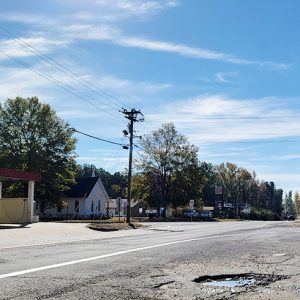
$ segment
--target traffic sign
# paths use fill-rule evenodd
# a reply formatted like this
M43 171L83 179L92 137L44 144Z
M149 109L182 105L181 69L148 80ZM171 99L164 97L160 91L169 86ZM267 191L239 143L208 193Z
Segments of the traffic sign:
M194 206L194 200L189 200L189 204L190 208L193 208Z
M215 194L218 195L222 195L222 186L215 186Z

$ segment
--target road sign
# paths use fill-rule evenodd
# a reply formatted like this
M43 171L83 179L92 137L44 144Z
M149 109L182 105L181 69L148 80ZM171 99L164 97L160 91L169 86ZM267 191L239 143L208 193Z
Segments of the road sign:
M218 195L222 195L222 186L215 186L215 194Z
M146 214L156 214L157 213L157 209L148 209L144 212L146 212Z
M194 206L194 200L190 200L189 203L190 208L193 208Z
M215 201L215 210L222 210L222 201Z

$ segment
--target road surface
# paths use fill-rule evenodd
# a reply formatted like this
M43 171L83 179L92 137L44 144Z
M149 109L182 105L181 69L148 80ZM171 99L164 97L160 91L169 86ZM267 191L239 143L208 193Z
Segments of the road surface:
M243 222L163 223L152 223L149 227L142 229L105 233L91 230L77 224L34 224L31 229L0 227L0 299L126 299L300 299L300 228L296 222ZM261 274L267 277L265 281L242 287L217 287L194 282L196 278L206 275L239 274L245 273Z

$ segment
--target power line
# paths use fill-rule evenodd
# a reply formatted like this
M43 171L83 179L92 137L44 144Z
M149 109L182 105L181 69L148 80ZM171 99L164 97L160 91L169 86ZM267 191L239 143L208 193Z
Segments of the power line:
M71 70L55 60L48 55L39 50L38 49L22 39L17 37L6 29L2 27L0 30L6 34L6 35L11 37L13 41L14 41L20 45L24 48L29 51L42 60L46 62L60 71L86 88L91 90L103 98L111 104L116 106L111 108L118 110L120 104L123 108L128 106L115 97L111 95L102 89L99 89L97 86ZM58 85L63 88L61 85L64 85L64 83L58 80L52 78L48 75L45 74L41 75L42 71L34 71L32 67L27 64L19 59L15 58L2 50L2 53L26 67L37 73L41 76L52 82L56 81L60 84ZM68 87L68 89L72 89L81 93L85 96L92 99L89 95L79 91L72 87ZM150 126L150 130L153 130L153 126L149 124L148 126L144 126L148 131ZM68 90L69 92L85 101L82 97ZM102 101L98 100L102 104L107 105ZM97 107L102 110L106 112L103 108ZM97 102L97 98L92 100ZM91 104L95 106L95 104L88 102Z
M126 107L132 109L127 105L121 101L104 90L99 88L94 84L90 81L87 80L80 75L74 72L69 68L58 62L48 55L44 53L38 49L22 39L17 37L9 31L2 27L0 30L6 34L6 35L11 37L14 41L41 59L65 74L69 77L78 82L83 86L90 89L97 94L116 106L114 109L118 110L120 104L122 108ZM154 127L152 124L151 126L149 121L145 121L149 123L149 126L144 126L148 131L150 126L152 131ZM99 102L103 104L100 100Z
M101 89L100 89L92 83L63 65L52 58L48 55L39 50L22 39L15 36L10 32L6 29L2 27L0 30L9 36L17 43L44 61L51 64L52 66L54 65L59 70L69 77L78 82L85 87L91 89L95 92L100 96L113 103L118 107L120 103L121 105L126 107L127 105L123 103L115 97L111 95L105 91Z
M119 143L104 139L97 137L94 136L83 132L79 131L74 128L71 128L72 131L78 133L89 137L94 139L102 141L108 143L121 146L124 148L122 149L128 149L128 146L123 144Z
M104 109L96 104L88 100L84 97L73 91L78 91L78 90L68 85L57 79L55 79L43 72L34 68L25 62L18 58L12 56L2 49L0 49L0 53L1 52L6 56L16 62L20 64L29 69L35 73L51 82L67 91L77 97L99 109L106 113L108 113L111 117L120 119L108 112ZM93 100L89 95L88 98L92 99Z

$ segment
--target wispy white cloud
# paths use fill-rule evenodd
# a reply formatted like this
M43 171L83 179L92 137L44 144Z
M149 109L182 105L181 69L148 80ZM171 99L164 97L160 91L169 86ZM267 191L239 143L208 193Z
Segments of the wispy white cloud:
M246 60L239 59L223 53L217 52L202 48L196 48L188 46L181 44L177 44L169 42L155 40L151 40L142 38L134 37L121 37L116 39L112 41L120 45L130 47L141 48L153 51L167 52L172 53L178 54L183 56L192 57L210 60L216 60L229 62L233 63L244 64L249 64L250 62Z
M170 53L186 57L198 59L218 61L239 65L253 65L268 69L281 70L290 68L289 64L266 61L261 61L244 58L234 54L210 49L203 47L187 45L179 42L151 39L141 36L137 36L133 34L126 34L121 30L122 26L119 23L119 17L120 12L131 15L134 14L139 15L152 14L171 7L178 5L177 1L168 0L162 1L119 0L113 1L102 0L98 2L98 6L105 8L101 15L100 19L95 12L91 10L79 12L67 15L59 15L50 20L46 17L26 15L9 15L3 16L4 19L15 22L30 23L37 31L40 39L44 39L44 46L48 51L48 48L53 46L47 28L52 27L53 37L52 39L56 47L60 47L66 44L71 44L79 40L84 40L103 41L120 46L147 50L150 51ZM228 82L224 75L234 77L236 75L232 74L218 73L216 76L219 81ZM114 21L108 19L115 15L119 16ZM21 49L23 51L18 55L29 55ZM106 11L109 11L108 16L104 16ZM39 46L41 47L41 40Z
M263 178L267 181L273 181L290 182L299 186L300 178L300 173L259 173L258 175L262 178Z
M44 26L54 25L63 22L68 24L79 21L89 23L93 22L102 24L106 22L111 23L119 23L125 20L132 20L136 21L151 17L165 10L170 9L179 5L179 1L175 0L101 0L97 1L91 0L80 1L70 0L72 1L63 0L69 12L67 15L63 9L60 14L49 12L47 12L47 16L41 12L38 14L28 14L19 12L9 12L0 14L1 20L5 21L22 23L27 25ZM53 0L53 7L56 1L60 4L61 0Z
M192 142L198 145L204 143L235 142L241 142L249 140L260 140L298 136L300 128L300 122L297 122L297 111L284 108L282 99L271 98L253 99L233 99L227 98L221 95L215 95L211 96L201 96L194 99L188 99L171 104L164 105L159 109L160 113L156 113L150 117L153 121L170 122L174 122L178 129L186 134ZM285 104L288 100L284 99Z
M58 39L54 40L50 38L47 38L43 36L39 36L37 37L26 38L24 37L20 37L21 41L17 42L17 40L11 39L4 39L0 40L0 49L2 50L10 56L17 58L22 57L30 57L35 55L28 49L28 46L25 47L20 44L27 45L25 44L32 46L31 50L34 48L46 54L59 47L63 47L67 45L67 41L61 40L63 39L58 40ZM8 57L2 52L0 52L0 59L8 59Z
M239 75L237 71L233 71L231 72L219 72L215 74L215 76L216 80L222 83L233 83L233 80L237 78Z
M176 54L181 56L199 59L220 61L240 65L255 65L271 69L288 69L290 65L282 63L244 59L232 54L225 53L199 47L193 47L184 44L158 40L154 40L138 36L131 36L123 33L118 26L113 25L88 23L90 24L74 24L60 27L60 32L63 32L64 38L100 41L103 41L125 47L143 49L156 52L164 52ZM238 75L234 73L230 74L226 75L233 77ZM222 76L221 72L219 75Z
M272 156L272 159L277 160L290 160L297 159L297 161L300 157L300 154L289 154L285 155L277 156Z
M31 66L34 70L48 76L50 81L27 68L17 67L0 67L0 75L2 79L0 83L0 99L13 98L17 96L30 97L36 95L48 102L54 103L54 100L61 103L57 108L60 116L69 120L73 119L96 118L107 111L116 114L116 112L113 108L119 109L123 106L123 102L130 103L139 102L143 99L155 96L167 92L173 86L168 83L159 83L143 81L134 81L126 79L122 79L109 74L94 74L87 69L73 63L72 71L80 75L86 82L78 81L75 76L70 77L60 71L52 65L45 63L38 63ZM85 107L76 108L70 104L63 99L74 99L76 103L85 103ZM69 93L64 89L60 87L60 85L88 100L88 102L94 103L99 109L85 102L81 98ZM95 87L99 87L99 90L91 88L85 83L88 82L93 82ZM103 90L108 92L112 91L112 98L101 92ZM58 85L54 84L53 81L57 81ZM81 86L80 82L85 84ZM127 99L123 101L118 99Z
M137 15L154 14L166 9L177 6L179 3L175 0L153 0L149 1L135 0L116 0L112 1L108 0L100 0L96 3L101 6L105 9L109 9L110 11L117 12L125 12L130 15Z
M27 69L19 67L0 67L0 75L2 79L0 82L0 97L2 100L8 98L13 98L17 96L30 97L35 95L39 95L40 97L48 100L52 98L51 95L53 96L53 93L48 90L46 91L45 87L49 87L50 83L46 79L41 77L37 74Z

